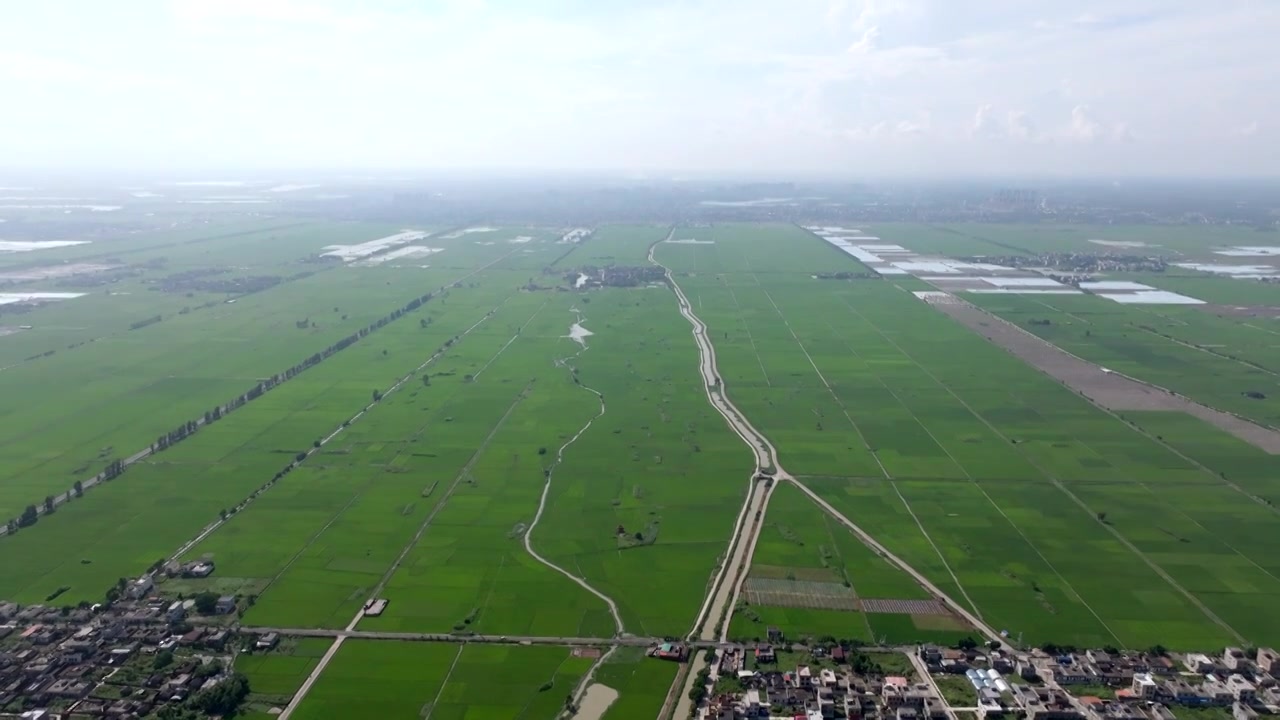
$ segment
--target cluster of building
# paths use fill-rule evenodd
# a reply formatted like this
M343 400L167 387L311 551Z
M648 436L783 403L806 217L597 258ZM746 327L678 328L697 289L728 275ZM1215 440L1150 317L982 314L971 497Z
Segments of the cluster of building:
M1004 717L1012 712L1034 720L1174 720L1174 707L1229 707L1236 720L1251 720L1280 713L1280 656L1268 647L1248 653L1239 648L1226 648L1218 658L1200 654L1172 655L1095 650L1055 654L1040 652L1003 657L998 661L1002 671L1011 668L1020 680L1039 684L1006 684L1007 693L975 681L979 694L978 716Z
M169 703L180 703L195 693L215 686L229 677L231 661L226 652L234 639L232 631L213 620L196 626L186 622L195 602L148 598L119 601L110 607L55 608L36 605L24 607L0 601L0 717L36 717L119 718L147 716Z
M1164 272L1168 266L1164 259L1157 256L1129 255L1100 252L1045 252L1037 254L1000 256L979 256L959 259L966 262L976 262L993 264L1011 268L1028 269L1050 269L1066 272L1069 276L1101 272Z
M914 678L857 671L868 666L840 646L808 649L813 662L792 667L777 667L778 654L771 645L727 646L717 656L718 691L709 697L702 717L723 720L788 717L803 720L851 719L954 720L957 710L983 720L1174 720L1178 707L1218 707L1238 720L1254 720L1280 714L1280 655L1269 647L1250 652L1231 647L1215 658L1200 654L1178 655L1093 650L1082 652L1019 652L981 647L956 649L922 646L914 649L911 660L920 674ZM963 708L944 698L939 684L960 682L943 677L963 678L973 689Z
M789 717L807 720L893 718L897 720L948 720L949 716L942 699L930 684L910 681L901 676L873 677L860 675L844 664L845 650L836 645L828 654L834 667L799 666L785 669L760 669L761 664L774 662L776 655L770 645L750 649L735 647L723 649L718 657L720 677L737 678L738 691L713 694L707 705L705 717L720 720L744 720L750 718Z

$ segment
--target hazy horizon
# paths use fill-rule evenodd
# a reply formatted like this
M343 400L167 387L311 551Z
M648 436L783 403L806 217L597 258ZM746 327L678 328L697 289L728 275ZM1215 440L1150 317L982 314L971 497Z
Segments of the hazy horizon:
M1010 0L842 0L653 2L613 8L590 2L452 0L432 3L287 0L140 0L123 5L53 0L0 8L0 94L7 108L0 150L8 170L120 172L173 175L316 171L520 173L611 173L664 180L672 176L807 177L1264 177L1276 175L1280 108L1271 87L1280 67L1269 45L1280 24L1280 6L1260 0L1226 0L1210 5L1182 0L1093 0L1036 7Z

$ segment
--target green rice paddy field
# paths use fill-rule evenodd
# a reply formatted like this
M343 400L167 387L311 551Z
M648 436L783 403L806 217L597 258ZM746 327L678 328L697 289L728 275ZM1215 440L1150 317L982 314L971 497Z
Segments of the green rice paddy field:
M1277 513L1229 486L1212 467L1102 411L918 301L894 281L820 281L811 276L842 264L855 271L859 265L797 228L721 226L695 229L715 244L662 247L661 258L685 273L679 280L711 331L733 400L777 443L784 466L954 597L974 607L985 620L1030 642L1206 647L1241 639L1266 642L1280 631L1264 610L1280 591L1272 538L1280 537ZM884 241L899 241L889 228L877 229ZM1208 463L1212 447L1200 451Z
M665 282L572 291L565 280L581 269L609 265L640 267L670 227L607 226L579 246L566 246L555 229L513 228L419 241L443 252L384 265L315 263L323 246L375 240L400 229L374 225L260 222L127 237L109 253L97 244L48 251L58 262L112 261L138 270L88 297L47 305L0 324L32 324L34 329L0 338L0 394L13 399L0 413L0 517L10 516L152 442L156 436L431 292L433 298L172 447L0 542L0 600L96 602L112 584L170 556L215 560L213 578L161 583L161 594L214 591L254 598L240 620L247 625L467 634L609 637L687 635L729 541L753 468L751 453L706 400L692 334ZM862 266L793 225L678 227L674 238L712 242L656 247L710 332L728 395L778 449L781 465L957 601L1022 641L1185 649L1280 642L1280 518L1273 506L1278 459L1179 413L1106 413L913 297L920 280L817 280L816 273ZM477 646L347 639L298 709L299 717L535 718L553 716L594 661L557 647ZM1269 422L1269 402L1238 394L1270 383L1270 328L1187 308L1152 310L990 295L983 305L1015 322L1051 318L1032 329L1073 352L1234 412ZM926 600L930 596L792 486L776 487L750 577L844 584L857 599ZM747 603L732 617L730 635L749 639L776 625L792 635L949 642L970 633L952 617ZM1091 247L1094 229L900 226L874 228L881 237L922 252L987 255ZM607 719L653 718L676 668L622 648L597 669L595 679L622 692ZM254 713L287 703L330 644L307 638L236 662L254 686ZM152 290L162 278L213 267L285 279L251 294ZM1192 253L1199 239L1178 230L1164 242L1170 252ZM375 595L391 602L380 617L359 617L360 605ZM0 270L38 267L37 257L4 258ZM616 602L619 624L604 601L565 572ZM575 321L591 333L580 343L568 336ZM163 320L132 331L129 324L157 313ZM1168 280L1209 287L1189 272Z
M524 647L352 641L345 643L296 712L297 718L404 718L429 717L456 720L479 718L488 720L553 718L563 707L564 700L594 661L588 658L574 657L568 649L552 647Z
M758 542L747 581L821 583L827 592L844 590L859 599L900 600L928 600L931 596L909 576L879 556L793 486L783 484L773 491L764 528ZM952 643L970 634L959 619L943 615L870 612L819 607L800 607L748 601L741 603L732 620L729 637L747 641L766 638L768 627L780 628L789 639L832 637L858 640L863 643L902 644L921 642Z

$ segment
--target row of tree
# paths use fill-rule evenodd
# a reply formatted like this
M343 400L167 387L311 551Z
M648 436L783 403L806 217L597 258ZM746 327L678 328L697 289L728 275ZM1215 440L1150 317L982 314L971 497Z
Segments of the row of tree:
M227 414L260 397L266 392L357 342L372 332L417 309L432 299L434 294L429 292L421 296L414 298L404 305L354 333L343 338L282 372L260 381L252 387L229 402L219 405L204 413L200 420L189 420L157 438L150 446L150 453L158 453L191 436L202 426L218 421ZM41 512L35 505L28 505L20 517L11 519L5 522L6 532L11 534L36 523ZM100 475L102 481L111 481L122 474L128 465L120 459L114 459L106 466ZM43 505L45 515L54 512L56 505L55 496L46 496ZM83 485L77 480L71 493L67 493L66 499L83 496ZM292 464L274 477L275 482L292 468Z

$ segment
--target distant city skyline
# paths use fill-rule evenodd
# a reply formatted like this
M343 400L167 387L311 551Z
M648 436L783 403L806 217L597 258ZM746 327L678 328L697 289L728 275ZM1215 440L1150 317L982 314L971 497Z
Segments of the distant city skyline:
M707 175L862 177L1063 176L1267 176L1280 169L1280 104L1273 87L1280 65L1272 46L1280 23L1280 5L1262 0L1082 0L1070 3L1030 3L1013 0L702 0L610 4L583 0L369 0L138 0L124 4L53 0L0 8L0 98L5 99L0 152L8 169L166 173L293 170L602 171L638 176Z

